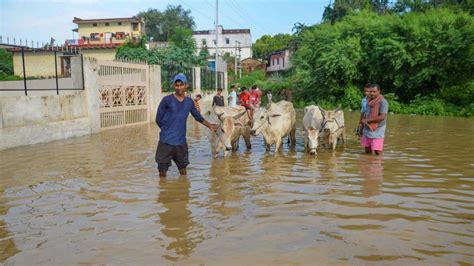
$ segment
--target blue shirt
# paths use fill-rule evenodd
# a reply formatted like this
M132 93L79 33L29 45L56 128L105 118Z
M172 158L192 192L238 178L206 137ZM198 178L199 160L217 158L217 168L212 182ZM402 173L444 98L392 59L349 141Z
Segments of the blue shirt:
M156 123L161 129L159 141L171 145L179 145L186 144L186 124L188 116L190 112L198 122L202 123L204 119L196 109L193 100L189 97L185 97L181 103L173 94L164 97L161 101L158 108L156 116Z
M366 108L367 102L368 101L367 96L363 98L361 102L361 113L365 113L366 112Z

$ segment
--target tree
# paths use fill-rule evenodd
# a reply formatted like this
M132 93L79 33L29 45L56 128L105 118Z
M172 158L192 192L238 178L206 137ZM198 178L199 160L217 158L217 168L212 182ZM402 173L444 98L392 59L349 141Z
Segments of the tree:
M206 45L202 47L198 55L198 65L203 66L207 66L208 62L208 58L210 57L210 54L208 50L208 48Z
M5 49L0 49L0 76L4 76L13 75L13 54Z
M192 30L195 26L195 23L190 10L186 10L180 5L175 6L171 5L168 5L165 11L161 12L156 9L149 9L145 11L140 12L137 16L143 17L145 21L145 32L149 39L152 36L154 41L169 41L171 37L176 33L176 29L180 27Z
M273 37L269 35L264 35L255 42L252 47L253 57L261 60L266 61L271 53L277 51L284 49L289 48L292 41L293 40L293 36L289 34L278 34Z
M331 97L339 99L344 95L344 89L351 85L363 86L366 82L378 82L386 93L395 93L403 102L408 102L415 98L418 94L422 96L445 95L459 102L462 100L457 95L472 99L474 94L472 73L474 72L474 55L472 45L474 38L474 19L469 13L443 8L437 8L422 12L411 12L401 15L395 14L381 16L371 11L364 11L348 16L335 24L323 23L304 32L301 46L293 55L293 62L296 67L296 74L295 78L303 92L302 97L309 99L327 99Z

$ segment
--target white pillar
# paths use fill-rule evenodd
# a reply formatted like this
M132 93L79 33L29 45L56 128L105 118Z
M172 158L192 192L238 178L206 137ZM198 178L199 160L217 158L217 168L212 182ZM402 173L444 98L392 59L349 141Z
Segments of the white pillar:
M194 88L193 93L194 91L194 96L198 94L201 94L201 68L199 67L195 67L193 68L194 80Z
M87 106L87 110L88 116L90 121L91 133L96 133L100 131L100 101L98 79L98 71L99 65L96 58L84 58L84 85L86 96Z
M158 106L162 98L161 75L161 66L159 65L149 65L149 102L149 112L150 122L154 122L156 117L156 113L158 108Z

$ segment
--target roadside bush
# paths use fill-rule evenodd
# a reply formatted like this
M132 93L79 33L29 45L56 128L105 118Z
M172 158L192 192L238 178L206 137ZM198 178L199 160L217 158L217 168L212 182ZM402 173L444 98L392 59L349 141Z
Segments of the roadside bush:
M349 108L355 110L360 109L361 105L361 100L363 96L362 92L356 86L352 85L348 85L344 90L344 95L341 100L340 103L344 108Z
M251 72L246 76L244 76L240 79L235 80L231 83L234 84L239 83L241 88L245 86L245 87L249 88L253 85L256 84L257 81L264 81L266 80L265 73L263 70L256 70L252 72ZM229 86L231 85L230 83Z
M384 94L385 99L388 101L389 105L389 112L398 113L402 113L402 105L399 101L399 98L393 93L387 93L389 94Z

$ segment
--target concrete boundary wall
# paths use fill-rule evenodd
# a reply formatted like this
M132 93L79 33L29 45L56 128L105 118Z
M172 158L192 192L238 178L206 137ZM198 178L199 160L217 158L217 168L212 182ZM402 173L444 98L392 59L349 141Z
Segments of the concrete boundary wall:
M71 91L60 91L60 95L56 95L56 91L35 91L34 94L26 96L15 96L4 94L0 96L0 150L16 147L87 135L93 133L99 132L100 125L98 108L99 100L97 90L97 68L94 59L86 59L84 63L85 85L85 90ZM14 84L9 82L3 85Z
M60 95L56 95L56 91L35 91L27 96L18 95L23 92L0 92L0 150L81 136L101 132L99 83L98 76L99 66L96 58L84 58L84 90L74 91L60 91ZM154 123L157 109L162 97L168 93L162 93L161 74L161 65L149 65L147 69L149 91L148 106L149 122ZM214 92L204 92L202 106L209 108ZM15 86L17 82L6 82L2 86ZM201 93L200 84L197 85L193 94ZM200 83L200 69L196 67L197 79ZM227 98L227 91L224 89L224 97Z

